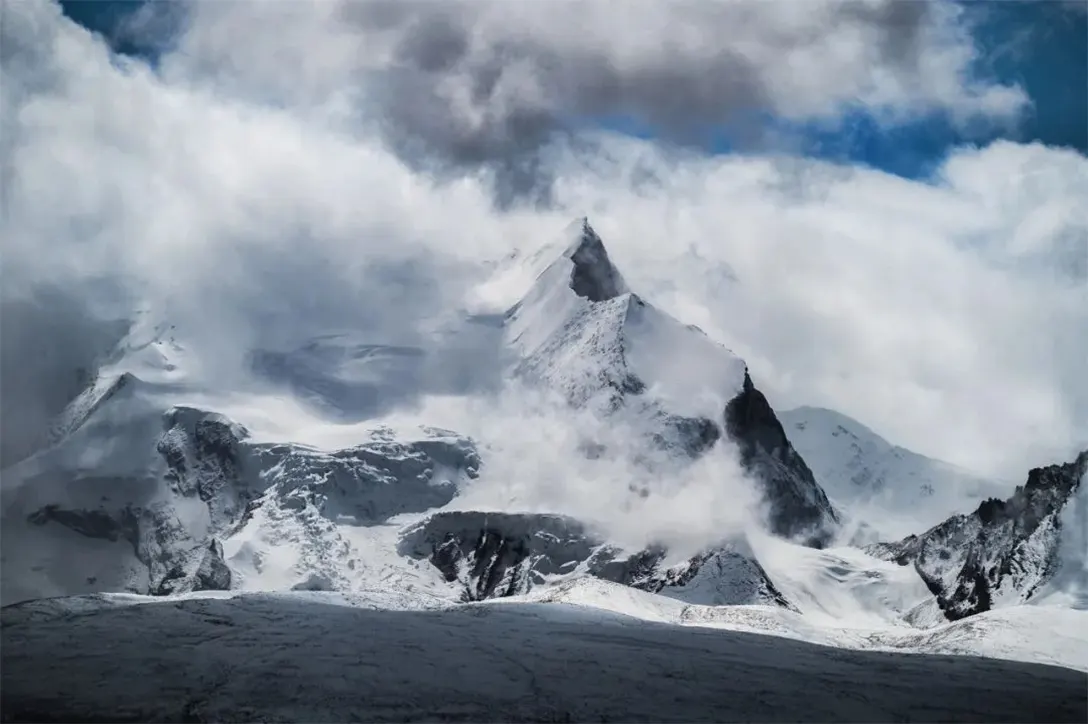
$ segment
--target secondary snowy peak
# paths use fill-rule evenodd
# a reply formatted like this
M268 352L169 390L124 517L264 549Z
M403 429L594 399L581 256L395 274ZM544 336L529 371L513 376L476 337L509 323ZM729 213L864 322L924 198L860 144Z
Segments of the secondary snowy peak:
M884 528L877 532L889 537L904 535L913 530L934 525L954 513L967 511L994 490L996 484L943 461L932 459L892 444L860 423L843 414L823 408L803 407L781 413L779 417L791 441L810 467L821 486L835 502L869 524L877 524L877 520L867 520L867 514L875 512ZM889 528L889 516L895 519Z
M947 618L956 620L998 607L1023 603L1042 590L1058 569L1063 537L1063 512L1088 474L1088 453L1086 449L1071 463L1030 470L1027 482L1006 500L992 498L984 501L971 514L955 515L922 534L909 536L900 542L876 544L866 548L871 554L905 565L912 565L926 583Z

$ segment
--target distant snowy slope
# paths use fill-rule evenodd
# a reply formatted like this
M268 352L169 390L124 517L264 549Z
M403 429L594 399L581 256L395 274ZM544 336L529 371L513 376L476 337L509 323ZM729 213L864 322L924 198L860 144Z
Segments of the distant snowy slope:
M1002 485L945 462L929 458L893 444L850 417L825 408L801 407L778 414L790 439L809 465L818 481L833 501L859 516L885 536L904 535L920 527L936 524L952 513L972 509L980 499L1004 489Z

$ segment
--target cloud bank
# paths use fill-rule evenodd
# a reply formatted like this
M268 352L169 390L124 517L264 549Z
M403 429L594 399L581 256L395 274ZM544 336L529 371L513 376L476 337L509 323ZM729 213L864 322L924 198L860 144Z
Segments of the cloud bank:
M193 4L176 51L162 64L168 77L207 85L227 95L289 106L378 134L418 169L454 175L483 165L496 175L495 188L501 199L546 195L554 172L541 154L577 129L599 121L629 119L651 127L660 139L685 144L726 129L741 144L761 148L770 143L763 122L768 114L789 121L815 121L832 125L846 110L862 107L890 124L934 113L950 115L957 123L1014 119L1028 103L1020 89L976 81L971 73L975 55L960 8L948 3L886 1L779 3L747 1L723 3L692 0L663 4L642 0L625 3L622 12L607 2L510 3L499 0L456 2L375 0L356 2Z
M970 76L975 49L955 7L942 3L631 3L622 14L606 3L202 3L186 8L156 69L111 55L103 40L68 22L53 3L5 4L0 29L0 179L2 186L3 435L57 407L46 391L62 369L77 368L96 352L109 322L152 307L186 330L221 384L249 384L246 357L253 348L285 349L328 330L346 330L378 343L433 346L486 278L491 261L553 240L572 216L587 212L634 289L742 354L774 405L814 404L841 410L901 445L987 473L1021 478L1026 467L1060 459L1088 441L1088 281L1087 161L1073 152L1006 142L956 152L928 184L789 155L758 121L766 115L832 124L858 105L886 121L938 112L968 121L1013 122L1026 103L1019 89L982 84ZM722 124L751 131L748 151L711 158L684 144ZM651 123L657 137L641 141L607 131L609 119L630 117ZM34 339L56 349L56 364L42 365ZM459 350L467 367L490 347Z

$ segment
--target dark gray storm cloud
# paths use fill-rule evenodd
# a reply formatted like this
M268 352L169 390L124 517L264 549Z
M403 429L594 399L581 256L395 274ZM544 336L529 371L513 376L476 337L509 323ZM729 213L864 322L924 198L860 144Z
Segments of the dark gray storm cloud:
M779 3L769 2L548 2L370 0L320 3L316 12L299 2L286 9L238 3L215 7L198 6L174 66L235 89L240 81L263 97L319 104L350 87L364 100L360 111L413 166L449 176L483 168L493 171L502 197L541 196L551 180L541 154L576 131L613 122L638 123L664 142L688 144L727 134L734 146L763 144L766 117L832 120L856 105L892 118L940 108L966 117L976 113L1004 116L1017 112L1023 99L1014 89L974 85L967 72L974 51L961 29L959 12L949 3L884 1Z
M760 58L744 53L743 34L751 32L761 45L760 55L784 56L797 49L817 48L847 28L869 37L878 64L906 77L917 73L924 35L931 22L928 2L847 3L830 6L815 22L785 29L775 28L762 8L752 3L670 3L667 13L648 12L663 25L636 22L648 9L640 1L613 8L610 25L593 29L605 36L581 38L571 26L585 20L601 22L602 17L583 18L584 7L572 2L552 3L546 14L519 22L511 8L482 3L377 1L343 5L342 18L364 34L392 34L392 63L376 89L385 133L398 149L417 163L439 162L456 168L494 165L504 197L536 193L550 180L536 155L570 128L599 120L627 118L648 126L664 141L692 144L728 128L734 138L758 143L761 113L778 111L782 101ZM659 32L661 49L642 48L638 57L625 57L623 44L609 34ZM679 48L685 35L694 35L694 44Z

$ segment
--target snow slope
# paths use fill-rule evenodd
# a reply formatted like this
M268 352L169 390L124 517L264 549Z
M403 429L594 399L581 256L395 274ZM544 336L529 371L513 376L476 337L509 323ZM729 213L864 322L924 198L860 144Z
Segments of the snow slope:
M371 610L309 593L172 600L136 605L114 600L97 607L86 601L27 612L27 606L4 609L0 618L0 709L11 719L179 721L858 721L1028 721L1083 722L1088 714L1087 675L1071 670L990 659L834 649L784 638L656 623L575 606L533 604L473 605L444 610L414 611Z
M885 539L899 537L936 524L954 513L971 510L982 498L1000 493L1005 496L1012 486L982 478L948 463L923 456L890 443L860 423L840 413L822 408L803 407L781 412L779 416L791 441L809 465L819 483L836 504L871 529L871 534Z
M868 621L820 619L811 615L811 610L793 611L782 607L761 605L715 606L692 604L594 578L578 578L547 589L538 589L524 598L529 601L572 605L611 612L647 621L763 634L850 649L981 656L1027 662L1043 663L1088 672L1088 612L1071 610L1060 606L1016 607L987 612L971 618L923 629L902 624L890 626L871 617ZM487 605L513 605L521 599L499 599Z

